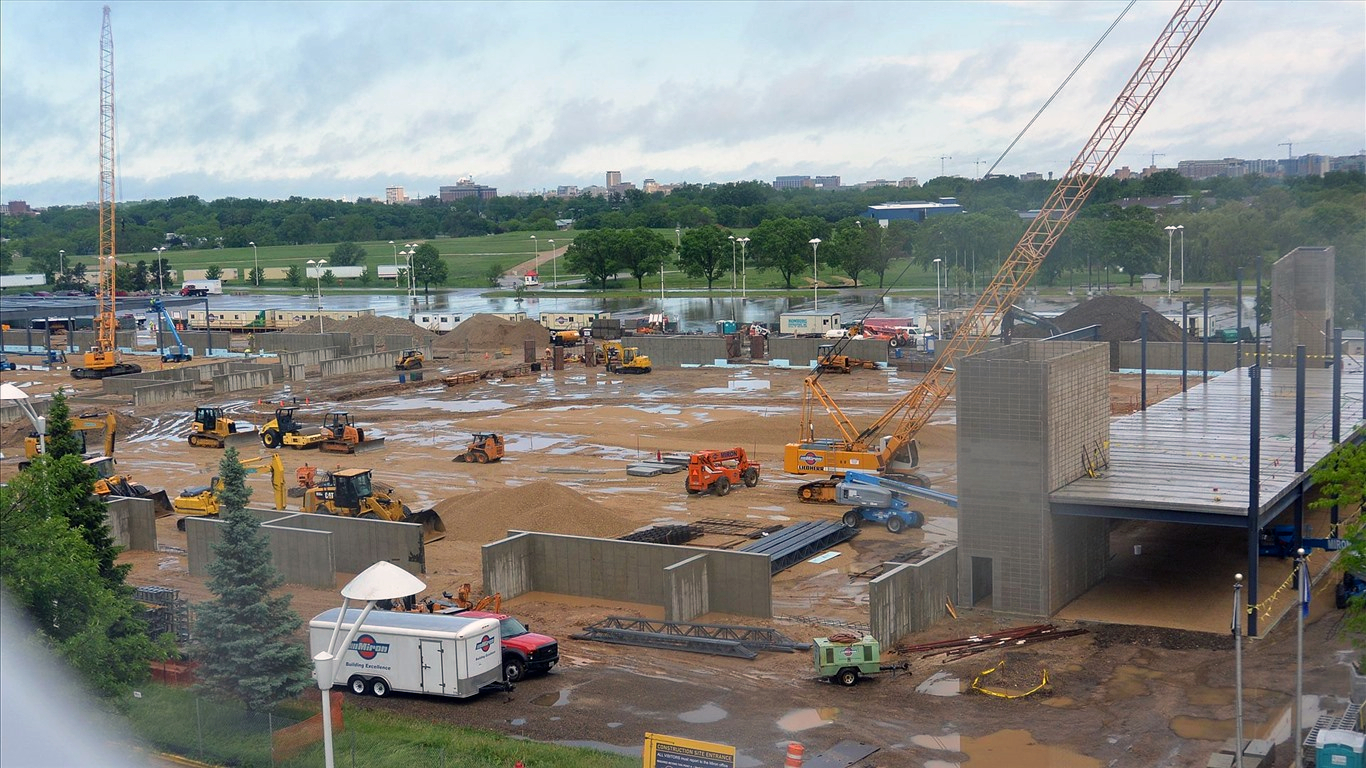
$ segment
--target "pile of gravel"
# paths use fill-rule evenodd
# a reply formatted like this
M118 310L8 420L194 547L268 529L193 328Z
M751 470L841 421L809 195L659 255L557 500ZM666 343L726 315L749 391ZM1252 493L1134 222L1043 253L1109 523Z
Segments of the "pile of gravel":
M1088 300L1053 319L1054 324L1066 332L1093 325L1099 325L1100 341L1133 341L1139 339L1141 314L1146 311L1148 315L1148 340L1155 342L1180 342L1183 334L1180 326L1163 316L1156 310L1136 298L1123 296L1100 296ZM1012 335L1018 338L1044 338L1047 334L1045 330L1016 322Z
M433 507L443 520L449 538L465 541L488 542L504 538L508 530L523 530L604 538L616 537L632 530L634 526L607 508L575 491L548 480L539 480L523 486L471 493L447 498Z
M489 314L476 314L457 325L453 330L437 339L433 344L433 349L456 350L476 350L483 351L507 348L520 351L525 341L531 339L540 349L550 343L550 332L543 326L534 320L511 321Z

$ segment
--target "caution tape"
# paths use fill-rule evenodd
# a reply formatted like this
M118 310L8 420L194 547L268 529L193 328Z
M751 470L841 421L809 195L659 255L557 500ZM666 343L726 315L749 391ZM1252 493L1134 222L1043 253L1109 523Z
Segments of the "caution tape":
M1294 581L1297 569L1292 569L1283 582L1266 598L1257 604L1246 607L1248 615L1261 611L1263 619L1269 620L1271 615L1270 610L1271 604L1275 602L1279 595L1288 589L1294 589ZM1305 567L1309 562L1309 555L1307 552L1303 559Z
M971 689L990 696L1005 699L1017 699L1031 695L1049 686L1049 679L1046 667L1042 671L1042 678L1039 684L1030 690L1018 693L1009 693L988 689L981 685L982 679L1000 670L1005 664L1005 659L1003 659L992 667L979 673L974 679L971 685Z

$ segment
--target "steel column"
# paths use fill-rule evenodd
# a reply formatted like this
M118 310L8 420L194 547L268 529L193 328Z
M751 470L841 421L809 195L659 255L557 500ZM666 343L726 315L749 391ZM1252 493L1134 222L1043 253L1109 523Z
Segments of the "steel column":
M1259 363L1249 369L1251 419L1250 430L1249 494L1247 532L1247 557L1248 589L1246 606L1256 606L1257 598L1260 519L1260 499L1259 494L1260 468L1261 410L1260 398L1261 388L1261 372ZM1255 611L1248 614L1248 636L1255 636L1257 632L1257 615Z

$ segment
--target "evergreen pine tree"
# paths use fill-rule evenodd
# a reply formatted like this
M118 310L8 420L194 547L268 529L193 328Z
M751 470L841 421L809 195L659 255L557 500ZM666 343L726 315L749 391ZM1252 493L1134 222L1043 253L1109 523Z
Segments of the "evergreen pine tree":
M212 549L215 559L209 566L208 586L218 598L197 607L199 677L201 689L219 698L235 699L254 711L267 709L286 699L298 695L310 681L311 664L305 647L290 637L303 623L290 606L291 595L272 596L270 592L284 582L272 563L267 538L255 517L245 510L250 494L245 482L246 473L234 448L226 449L218 470L223 490L219 493L222 538Z
M46 454L56 459L68 455L80 456L82 452L82 439L73 431L69 410L63 390L59 388L53 395L47 415L46 433Z

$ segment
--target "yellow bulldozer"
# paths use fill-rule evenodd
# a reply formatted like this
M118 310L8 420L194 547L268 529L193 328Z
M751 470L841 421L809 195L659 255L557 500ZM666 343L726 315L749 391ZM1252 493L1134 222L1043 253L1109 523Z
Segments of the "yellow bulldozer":
M185 530L184 517L218 517L220 510L219 495L224 488L220 477L214 476L208 486L198 486L183 490L173 502L174 511L183 516L176 521L178 530ZM274 506L278 512L286 509L285 469L278 453L267 456L241 460L243 466L248 474L269 472L274 493Z
M258 438L254 426L241 424L226 416L222 408L209 406L198 406L195 411L188 440L189 445L196 447L223 448L229 445L240 446L255 442Z
M319 445L319 450L323 452L352 454L365 452L382 448L386 440L382 437L377 438L367 435L363 428L356 426L348 412L334 412L327 413L322 430L324 438Z
M365 519L422 524L425 540L430 542L443 538L446 529L443 520L432 508L413 513L392 487L372 480L372 469L337 469L319 478L319 484L304 489L302 512L328 514Z

